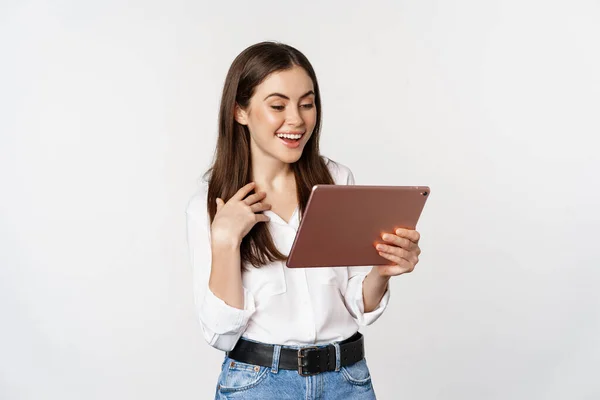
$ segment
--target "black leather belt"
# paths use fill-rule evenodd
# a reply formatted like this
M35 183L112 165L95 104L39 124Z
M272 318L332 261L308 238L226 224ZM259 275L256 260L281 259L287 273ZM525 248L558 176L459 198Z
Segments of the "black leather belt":
M335 347L331 344L324 347L306 347L298 349L281 348L279 363L279 368L289 370L297 370L300 375L305 376L313 375L327 371L334 371L336 366L336 354ZM239 362L267 367L271 367L273 363L274 345L254 342L240 338L233 350L228 353L228 357ZM348 366L361 360L364 358L364 340L362 335L358 331L355 335L339 343L340 349L340 367Z

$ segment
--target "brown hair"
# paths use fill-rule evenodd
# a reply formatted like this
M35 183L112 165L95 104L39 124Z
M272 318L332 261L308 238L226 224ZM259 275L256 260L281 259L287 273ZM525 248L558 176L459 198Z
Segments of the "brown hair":
M212 223L216 212L216 198L220 197L226 202L241 188L251 181L251 168L250 139L247 126L239 124L235 119L236 104L246 110L256 87L272 73L289 69L295 66L302 67L312 79L315 94L316 122L312 135L306 144L300 159L291 165L295 176L300 215L304 212L313 184L334 184L333 179L319 151L319 138L321 122L321 104L320 93L316 75L308 59L299 51L291 46L275 42L261 42L247 48L235 58L228 72L224 85L220 107L218 137L212 166L206 173L208 184L207 209ZM258 222L243 239L240 247L242 266L246 263L259 267L273 261L285 261L286 257L275 246L267 224Z

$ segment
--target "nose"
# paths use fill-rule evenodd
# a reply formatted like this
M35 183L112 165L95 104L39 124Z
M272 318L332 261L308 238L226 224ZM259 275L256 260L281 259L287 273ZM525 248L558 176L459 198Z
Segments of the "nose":
M290 126L296 127L300 127L304 125L304 121L298 109L294 107L288 107L288 112L286 116L286 124Z

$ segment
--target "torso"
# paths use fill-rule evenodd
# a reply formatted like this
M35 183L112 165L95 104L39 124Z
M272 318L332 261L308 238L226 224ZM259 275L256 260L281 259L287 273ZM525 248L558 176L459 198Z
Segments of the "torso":
M344 340L356 332L359 328L358 321L369 325L378 313L363 316L358 306L362 297L361 284L348 286L353 277L367 274L370 267L334 268L287 268L284 261L273 261L259 268L245 268L242 274L243 287L250 293L255 309L243 333L243 337L260 342L285 345L319 345ZM300 222L293 214L298 205L294 180L289 180L275 189L265 190L259 186L256 190L268 192L264 201L272 205L270 231L278 250L284 255L288 254L293 244ZM192 259L195 275L200 281L195 283L195 289L205 290L209 282L203 280L210 275L205 271L211 266L210 229L206 207L208 185L199 194L195 196L187 211L194 233L189 239L195 255ZM346 166L328 161L328 166L335 184L348 184L351 172ZM229 346L230 335L218 335L219 346ZM218 316L227 318L235 316L223 314Z

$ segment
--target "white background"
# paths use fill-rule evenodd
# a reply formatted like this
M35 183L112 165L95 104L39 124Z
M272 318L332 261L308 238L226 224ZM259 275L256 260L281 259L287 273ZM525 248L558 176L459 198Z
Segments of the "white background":
M324 119L322 153L351 167L359 184L431 185L432 193L420 223L423 253L416 272L393 279L391 304L382 318L365 330L374 385L379 399L600 399L600 295L598 148L600 97L600 5L598 1L379 1L228 2L170 1L1 1L0 17L0 399L37 399L210 399L223 355L205 344L195 315L185 239L185 207L213 154L220 92L230 61L249 44L268 39L286 42L302 50L314 64L322 89Z

